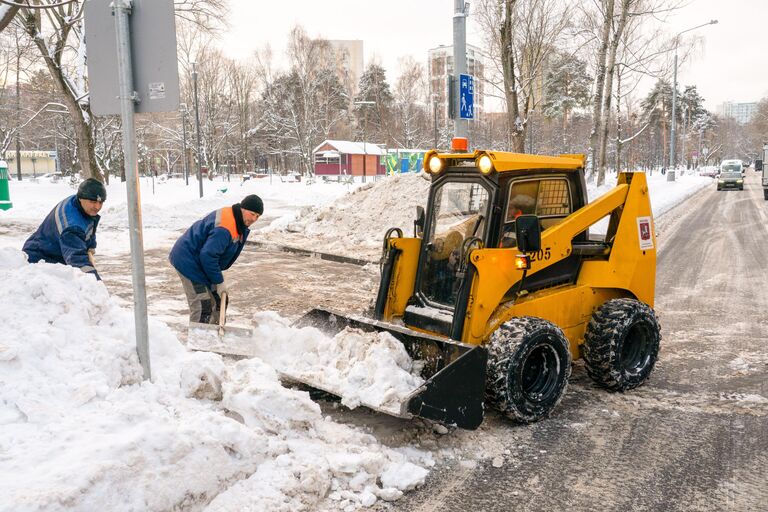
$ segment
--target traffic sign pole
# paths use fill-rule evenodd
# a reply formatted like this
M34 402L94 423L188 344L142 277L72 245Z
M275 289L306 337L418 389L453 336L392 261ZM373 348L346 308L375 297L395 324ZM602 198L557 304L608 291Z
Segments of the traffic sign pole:
M133 86L133 79L129 25L129 14L131 9L127 0L114 0L114 14L117 44L117 55L119 79L119 98L122 121L122 138L126 176L129 230L130 238L135 323L137 352L142 367L145 380L151 380L151 371L149 353L146 286L141 213L139 199L139 180L137 164L137 151L135 138L134 107L136 96Z

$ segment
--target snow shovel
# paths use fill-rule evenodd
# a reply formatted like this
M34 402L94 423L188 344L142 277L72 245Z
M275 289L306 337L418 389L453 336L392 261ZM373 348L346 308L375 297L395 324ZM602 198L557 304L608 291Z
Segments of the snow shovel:
M228 303L228 293L224 291L221 295L219 318L218 324L210 324L194 322L190 322L188 332L187 348L191 350L214 352L225 355L244 356L251 356L253 352L251 340L253 333L253 327L226 325L226 310Z

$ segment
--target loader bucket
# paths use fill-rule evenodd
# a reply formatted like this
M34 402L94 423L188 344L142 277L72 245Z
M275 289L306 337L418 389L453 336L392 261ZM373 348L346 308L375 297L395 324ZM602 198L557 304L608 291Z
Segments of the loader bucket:
M294 327L312 326L332 336L348 327L356 328L368 332L385 331L401 342L412 359L425 361L422 377L426 380L420 387L413 391L401 405L399 414L372 406L373 409L400 417L419 417L466 429L475 429L481 424L484 414L483 409L487 352L484 347L469 345L445 338L415 331L406 327L355 315L345 315L322 309L313 309L295 322ZM294 379L305 384L313 385L302 379ZM327 392L334 391L315 386Z

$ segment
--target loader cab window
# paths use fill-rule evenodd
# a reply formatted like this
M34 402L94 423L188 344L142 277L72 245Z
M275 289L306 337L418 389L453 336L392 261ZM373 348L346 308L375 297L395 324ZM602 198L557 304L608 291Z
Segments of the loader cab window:
M446 182L435 192L432 208L431 223L428 229L428 238L424 245L426 252L424 259L425 264L420 286L421 292L428 301L451 307L455 306L459 283L456 274L464 241L472 237L478 237L484 240L489 215L490 191L478 182Z
M540 217L542 231L560 222L573 211L570 189L569 184L566 178L540 178L519 180L512 182L509 188L500 247L515 247L517 244L515 236L515 219L521 215L536 215Z

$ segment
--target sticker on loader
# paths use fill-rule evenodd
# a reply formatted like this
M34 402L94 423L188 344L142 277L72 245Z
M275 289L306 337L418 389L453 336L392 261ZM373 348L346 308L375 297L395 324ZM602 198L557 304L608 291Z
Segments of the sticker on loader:
M639 245L641 250L646 250L653 249L654 247L653 239L651 231L651 217L638 217L637 220L638 224L639 238Z

